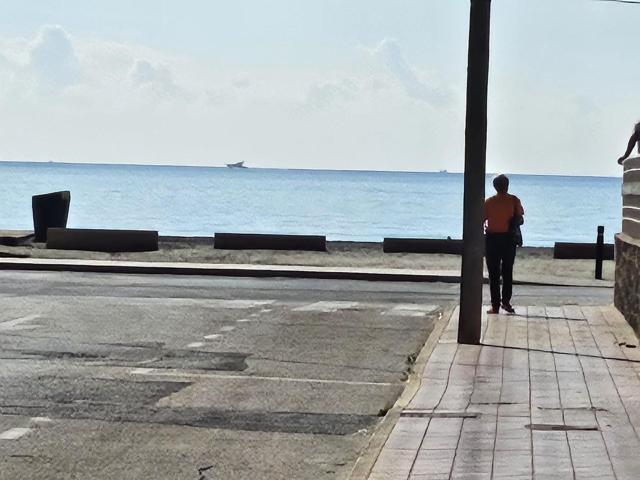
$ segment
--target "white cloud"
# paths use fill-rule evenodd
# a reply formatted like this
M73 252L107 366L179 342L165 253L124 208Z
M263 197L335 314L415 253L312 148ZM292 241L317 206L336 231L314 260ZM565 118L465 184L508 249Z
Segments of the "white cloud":
M448 104L450 95L446 91L433 85L422 79L420 74L417 69L410 64L405 57L398 43L395 39L385 38L376 47L367 50L371 56L378 60L395 79L401 84L407 95L412 98L426 102L435 107L439 107Z
M232 83L235 88L243 90L251 87L253 82L250 79L241 77L242 78L235 78L232 82Z
M160 65L154 65L147 60L137 59L133 64L127 75L127 79L134 87L151 92L153 94L161 96L180 96L183 92L175 83L172 73L166 66Z
M27 72L33 75L38 87L46 89L62 89L78 82L80 75L78 62L70 36L63 28L57 25L43 26L29 47Z
M340 106L355 99L359 89L357 84L351 79L346 78L336 81L324 82L312 85L308 90L307 99L308 104L316 108L325 108L336 105Z

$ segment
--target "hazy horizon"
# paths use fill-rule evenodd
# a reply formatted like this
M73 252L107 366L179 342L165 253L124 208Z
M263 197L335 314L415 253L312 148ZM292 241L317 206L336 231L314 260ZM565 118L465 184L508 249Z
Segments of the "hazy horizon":
M29 164L48 164L92 166L155 167L174 167L197 168L220 168L224 169L228 168L226 164L181 164L125 163L112 162L108 163L88 162L72 162L49 160L0 160L0 164L6 163ZM442 173L463 175L464 170L402 170L364 169L352 169L344 168L340 169L330 168L300 167L266 167L250 165L245 165L247 169L258 170L285 170L316 171L378 173L413 173L417 174L430 173ZM618 175L576 175L549 173L540 173L499 171L492 172L487 170L486 175L491 176L496 175L501 173L509 175L520 176L542 176L565 177L583 177L606 178L622 178L622 172Z
M468 13L469 0L339 1L304 3L293 0L251 2L140 0L133 5L123 0L86 2L70 0L60 6L44 0L5 0L0 26L0 160L73 163L217 166L240 161L261 168L426 172L463 170ZM639 69L630 53L640 17L640 7L583 0L512 0L493 3L489 120L488 171L540 175L621 176L616 160L623 152L633 125L640 118L635 92Z

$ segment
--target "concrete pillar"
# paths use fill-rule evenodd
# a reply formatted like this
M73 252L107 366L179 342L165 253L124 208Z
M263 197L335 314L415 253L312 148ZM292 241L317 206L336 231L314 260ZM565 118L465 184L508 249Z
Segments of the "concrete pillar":
M485 192L487 125L487 107L490 35L490 22L491 0L471 0L467 82L467 106L466 117L464 195L462 272L458 342L466 344L476 344L480 343L482 305L484 235L483 230L483 205Z

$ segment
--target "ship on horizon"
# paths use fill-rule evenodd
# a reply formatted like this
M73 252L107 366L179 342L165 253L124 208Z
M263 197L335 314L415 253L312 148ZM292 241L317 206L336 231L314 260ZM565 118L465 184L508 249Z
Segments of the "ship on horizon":
M229 168L241 168L239 169L246 168L244 169L249 168L244 165L244 161L242 161L235 163L227 164L225 165Z

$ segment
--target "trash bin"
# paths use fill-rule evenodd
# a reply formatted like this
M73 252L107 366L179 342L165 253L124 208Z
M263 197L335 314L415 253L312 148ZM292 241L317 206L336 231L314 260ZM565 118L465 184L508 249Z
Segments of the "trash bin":
M47 238L47 229L53 227L66 228L70 203L70 191L56 192L32 196L32 205L35 239L36 242L46 242Z

